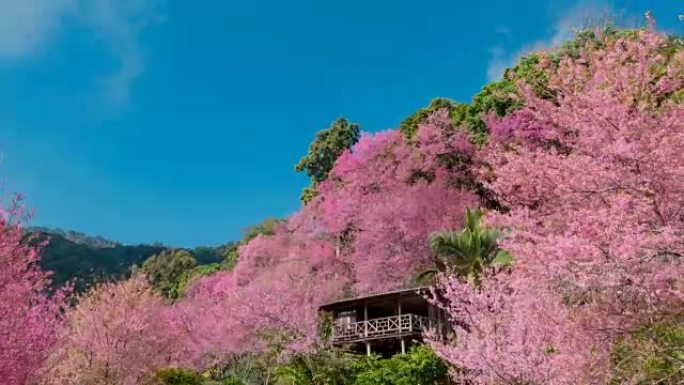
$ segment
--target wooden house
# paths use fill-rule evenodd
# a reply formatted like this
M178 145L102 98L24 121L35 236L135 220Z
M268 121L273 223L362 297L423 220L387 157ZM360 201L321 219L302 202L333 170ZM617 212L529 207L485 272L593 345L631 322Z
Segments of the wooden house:
M339 347L345 347L354 352L370 354L375 353L385 356L390 356L397 353L405 353L411 344L422 343L423 333L430 330L441 335L446 335L448 322L444 311L429 303L425 296L429 290L426 286L417 288L392 291L336 301L320 306L321 311L330 313L332 320L331 340L333 345Z

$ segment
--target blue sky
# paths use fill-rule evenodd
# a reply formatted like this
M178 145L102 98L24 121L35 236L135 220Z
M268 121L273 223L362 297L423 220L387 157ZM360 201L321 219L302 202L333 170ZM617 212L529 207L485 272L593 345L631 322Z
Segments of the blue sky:
M74 229L128 243L161 242L178 246L217 244L239 238L242 228L269 216L286 216L299 208L298 196L307 179L293 171L293 166L305 152L314 133L341 115L360 123L367 132L395 127L402 119L438 95L466 101L490 79L496 78L522 52L554 45L589 18L602 14L629 26L640 22L644 10L652 9L661 28L682 34L684 25L678 18L684 7L679 0L626 1L537 1L353 0L341 1L301 0L279 1L87 0L0 0L0 176L4 195L21 190L36 213L33 224Z

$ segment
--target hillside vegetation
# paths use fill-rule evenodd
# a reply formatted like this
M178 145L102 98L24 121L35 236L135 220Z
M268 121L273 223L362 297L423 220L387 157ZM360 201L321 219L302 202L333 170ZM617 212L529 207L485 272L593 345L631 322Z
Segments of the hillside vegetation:
M42 268L52 272L53 287L61 287L67 282L73 281L77 291L81 291L94 283L125 278L129 277L134 267L143 265L146 260L158 254L173 251L171 247L160 245L124 245L99 237L95 237L80 233L58 229L32 228L28 231L36 236L35 242L48 241L43 250L40 262ZM217 247L201 247L187 251L194 260L196 265L203 265L217 263L223 260L226 252L230 245Z
M51 297L42 293L48 279L35 265L37 250L20 242L20 224L1 222L0 247L5 247L9 275L0 268L0 292L27 306L12 310L12 324L29 324L6 346L0 345L0 376L14 379L8 385L40 384L259 385L394 385L459 383L475 385L681 384L684 284L684 42L655 30L651 19L646 28L624 30L605 27L585 30L558 48L525 56L498 81L485 86L468 104L440 98L406 119L398 129L373 134L360 132L358 125L340 119L319 133L296 169L312 177L299 211L283 220L268 220L247 231L243 240L225 249L223 261L200 268L190 250L160 251L128 279L98 284L67 303L61 290ZM344 297L409 287L427 282L434 288L430 300L447 310L453 333L446 341L426 333L426 345L389 360L354 356L331 347L326 332L328 319L317 311L321 304ZM16 333L0 322L0 335Z

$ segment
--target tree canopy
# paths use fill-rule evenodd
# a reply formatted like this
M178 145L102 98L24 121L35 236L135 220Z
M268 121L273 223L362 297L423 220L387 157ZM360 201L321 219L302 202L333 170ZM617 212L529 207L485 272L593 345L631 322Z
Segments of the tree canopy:
M345 150L349 150L359 140L360 132L360 125L348 121L344 118L339 118L331 124L330 128L318 132L312 142L306 155L302 157L295 167L296 172L306 172L311 179L311 185L304 190L302 197L302 201L306 203L310 201L315 193L315 189L317 184L325 180L332 169L336 160Z
M140 270L144 274L145 274L154 288L159 291L162 296L172 299L178 298L181 294L179 289L184 273L197 267L198 263L196 259L186 250L173 250L166 251L151 257L144 262Z

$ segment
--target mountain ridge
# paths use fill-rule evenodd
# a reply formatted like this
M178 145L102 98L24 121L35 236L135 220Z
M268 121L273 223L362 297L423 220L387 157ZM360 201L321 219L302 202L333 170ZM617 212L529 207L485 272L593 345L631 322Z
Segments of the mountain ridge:
M32 242L46 242L40 261L40 266L44 269L52 272L52 286L56 288L73 281L75 290L79 292L98 282L121 279L129 277L134 267L140 266L148 259L163 252L175 250L186 250L197 260L198 265L205 265L222 261L232 242L217 246L202 246L194 248L173 247L156 243L150 244L127 245L101 237L59 228L35 227L26 228L27 235L33 236Z

